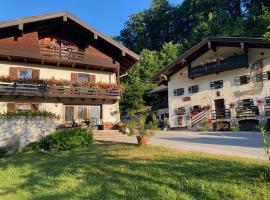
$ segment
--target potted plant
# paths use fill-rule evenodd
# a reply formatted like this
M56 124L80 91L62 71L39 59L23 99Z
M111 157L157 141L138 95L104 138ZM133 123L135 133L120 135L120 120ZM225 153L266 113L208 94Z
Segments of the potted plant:
M134 119L127 122L126 122L127 134L132 135L136 135L137 140L139 145L148 145L150 137L154 135L155 133L155 131L159 130L158 127L158 121L156 116L155 115L151 115L145 116L147 115L141 115L138 119Z

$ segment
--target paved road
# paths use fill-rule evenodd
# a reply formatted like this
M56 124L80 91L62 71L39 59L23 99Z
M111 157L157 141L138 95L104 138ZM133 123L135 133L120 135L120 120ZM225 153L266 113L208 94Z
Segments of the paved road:
M240 133L222 132L218 133L214 132L204 132L176 131L168 131L164 132L160 132L151 138L151 145L156 146L161 146L169 148L178 149L197 151L208 153L228 155L231 156L243 157L259 159L267 160L267 156L263 148L260 134L253 132L238 132ZM132 143L136 143L135 137L125 137L123 138L112 139L111 141L125 142Z
M161 146L178 149L183 149L203 152L217 154L222 154L231 156L235 156L253 158L267 160L267 156L263 148L261 137L260 133L250 132L241 132L237 133L225 132L220 133L212 132L198 133L200 132L175 131L168 131L166 132L161 132L154 136L151 140L151 144L154 145Z

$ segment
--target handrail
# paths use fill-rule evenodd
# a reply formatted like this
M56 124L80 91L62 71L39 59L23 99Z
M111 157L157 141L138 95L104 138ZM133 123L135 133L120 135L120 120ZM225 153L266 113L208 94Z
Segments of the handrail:
M63 47L59 47L51 45L40 45L40 50L41 56L46 57L48 57L57 59L61 59L78 60L83 60L85 56L85 51L80 49L74 48Z
M211 116L212 120L223 119L230 119L231 117L231 113L229 109L221 109L219 110L211 110Z
M250 107L246 107L236 108L236 117L239 118L255 117L259 115L259 110L258 106L252 106Z

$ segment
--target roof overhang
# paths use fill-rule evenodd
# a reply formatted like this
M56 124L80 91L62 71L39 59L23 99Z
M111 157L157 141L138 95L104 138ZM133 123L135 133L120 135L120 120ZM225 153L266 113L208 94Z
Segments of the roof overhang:
M110 37L105 35L99 31L85 23L79 19L69 13L64 11L65 12L58 12L50 14L47 14L36 16L24 18L2 22L0 24L0 33L4 34L8 31L6 30L11 30L15 28L19 30L23 31L24 27L28 26L31 24L36 24L37 22L48 21L55 19L60 19L64 21L64 22L71 21L75 23L84 29L89 32L89 37L91 37L95 39L95 40L99 40L103 43L109 46L115 50L116 52L117 50L117 56L114 55L115 60L117 60L120 64L120 69L122 74L124 73L140 60L140 56L120 44Z
M249 48L270 48L270 42L267 41L260 38L235 37L210 37L205 39L198 43L167 66L151 79L155 82L161 82L168 81L171 76L180 70L185 67L191 62L211 49L211 50L216 51L217 46L230 47L237 47L241 48L245 51L247 52Z

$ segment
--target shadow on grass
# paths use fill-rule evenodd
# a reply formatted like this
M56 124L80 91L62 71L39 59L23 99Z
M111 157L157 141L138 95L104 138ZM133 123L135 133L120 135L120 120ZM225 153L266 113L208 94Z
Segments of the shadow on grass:
M13 157L0 161L0 169L2 174L12 169L18 173L18 179L23 181L17 184L7 184L1 187L0 183L0 197L18 193L19 190L30 194L29 198L38 200L43 199L154 199L246 199L270 199L270 166L262 162L258 164L254 161L238 161L235 159L220 159L212 157L200 156L196 154L189 153L181 154L160 148L147 147L139 148L135 145L106 143L95 145L88 149L78 151L55 153L51 155L47 155L39 153L29 153L19 154Z

